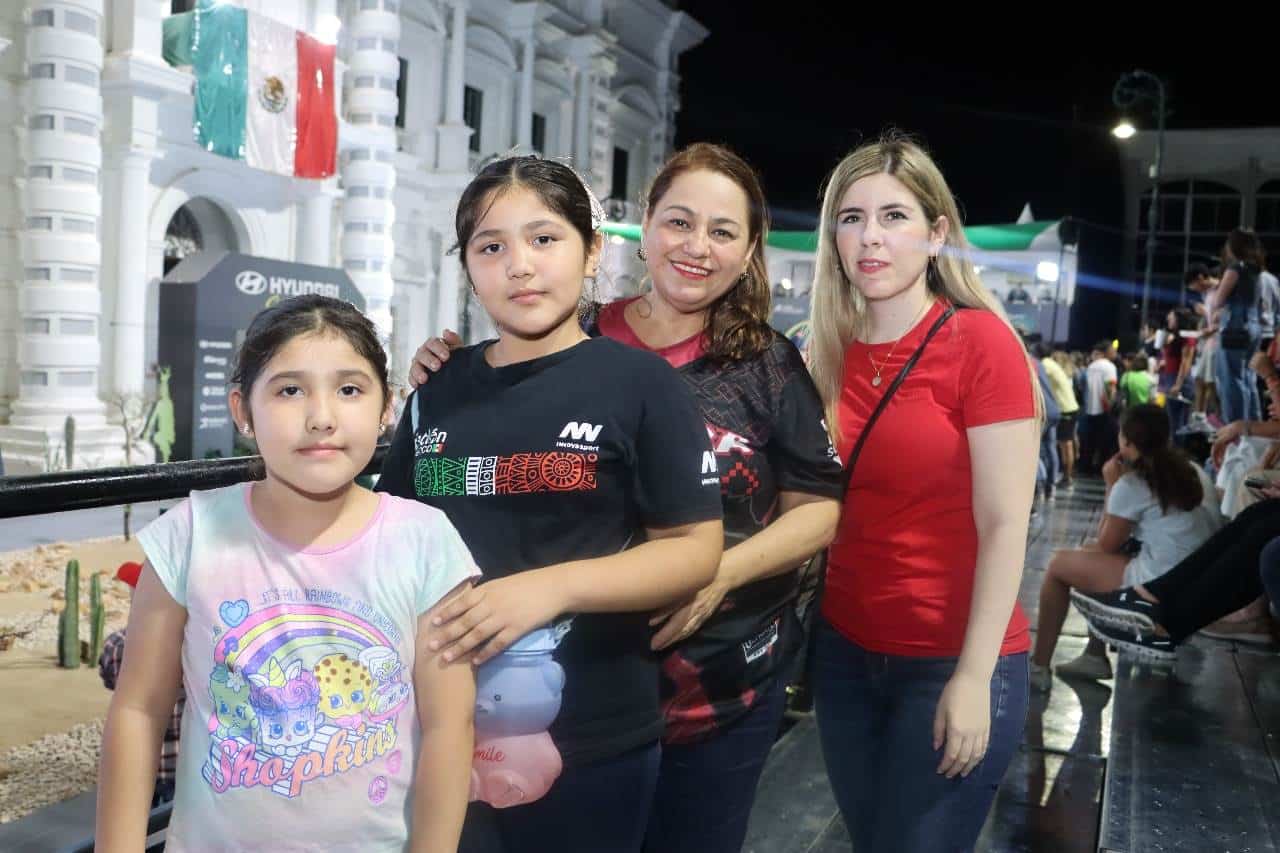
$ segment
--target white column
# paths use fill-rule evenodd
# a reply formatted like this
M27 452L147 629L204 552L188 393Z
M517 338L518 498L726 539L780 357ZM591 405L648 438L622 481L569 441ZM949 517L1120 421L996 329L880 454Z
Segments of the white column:
M18 370L16 357L17 337L21 324L18 314L18 283L22 276L22 266L17 229L22 221L17 194L20 179L26 174L18 143L26 117L22 102L22 83L14 77L0 72L0 128L5 128L0 145L0 195L5 201L5 207L0 210L0 423L7 421L10 403L18 392ZM25 9L19 4L0 4L0 29L7 37L22 33ZM18 66L8 66L6 50L17 51L11 40L0 36L0 60L8 67L16 70Z
M366 299L366 311L379 330L385 344L391 337L390 303L393 287L390 268L394 254L393 242L396 133L395 122L398 104L395 85L399 74L398 51L400 23L397 4L388 0L377 0L371 9L362 4L349 20L351 48L348 65L347 120L360 131L361 144L344 152L341 167L345 195L342 208L343 235L341 241L343 266Z
M451 172L463 172L468 170L468 143L472 131L464 124L463 101L465 78L465 49L468 0L450 0L451 16L446 83L445 119L438 127L437 166L440 171Z
M461 288L466 286L458 256L449 255L442 258L440 270L437 280L436 316L438 328L431 331L431 335L439 334L445 327L461 332L460 321L461 303ZM451 243L452 228L444 233L447 243Z
M584 173L590 167L591 153L591 105L594 80L589 60L577 64L574 109L574 133L573 164L575 168Z
M573 94L561 99L558 105L558 122L559 132L555 154L561 157L572 157L574 153L575 139L575 106L576 100ZM577 79L578 75L577 70L571 63L566 63L564 67L569 83L570 93L576 92Z
M146 306L147 284L149 172L152 158L150 152L126 148L111 165L117 174L114 182L118 192L114 209L115 289L113 327L113 389L120 393L141 393L144 387L146 372Z
M522 62L520 84L518 96L516 119L517 125L516 144L521 151L526 152L532 150L532 131L535 43L533 34L529 33L522 40Z
M455 0L451 4L451 15L449 53L449 84L446 107L446 123L461 123L463 119L463 82L465 78L465 38L467 7L467 0Z
M334 203L334 194L326 188L319 188L316 193L300 201L297 206L296 260L301 263L323 266L331 266L333 262L332 254L332 219Z
M27 0L27 132L24 149L27 178L22 192L23 220L20 233L22 264L18 340L19 394L11 409L10 426L0 432L0 442L15 471L43 470L68 416L76 418L78 451L72 465L116 463L124 454L116 445L116 431L106 425L105 407L99 399L101 239L102 100L101 96L103 0Z
M104 158L103 179L104 197L111 201L103 217L103 256L102 283L104 326L99 335L104 347L102 385L119 394L139 394L146 388L148 340L156 332L148 329L148 294L154 273L148 269L151 190L150 173L160 131L159 104L171 96L188 93L191 79L166 65L162 58L162 25L171 5L165 0L113 0L111 7L111 51L105 61L102 82L105 121L103 138Z

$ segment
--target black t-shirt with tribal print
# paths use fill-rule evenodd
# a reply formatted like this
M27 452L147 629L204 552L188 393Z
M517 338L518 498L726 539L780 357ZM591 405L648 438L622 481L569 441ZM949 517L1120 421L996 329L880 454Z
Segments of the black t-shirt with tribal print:
M780 491L840 499L843 479L841 465L827 433L821 400L799 352L790 341L776 332L771 347L758 357L735 363L721 363L703 355L700 338L655 351L677 367L697 401L717 457L727 550L761 531L778 516ZM794 607L798 586L797 573L788 572L729 591L719 608L692 636L667 650L662 661L662 695L667 743L683 743L705 739L744 716L788 669L803 640ZM649 349L627 325L623 314L630 299L604 306L592 331L640 348Z
M383 467L377 489L436 506L448 515L488 580L561 562L612 555L642 540L645 528L675 526L720 518L719 482L701 418L684 382L662 359L607 339L591 339L549 356L494 369L483 355L492 341L462 349L409 400ZM550 731L567 766L605 759L657 739L662 732L657 661L649 649L651 634L646 613L577 614L555 655L566 674L561 710Z

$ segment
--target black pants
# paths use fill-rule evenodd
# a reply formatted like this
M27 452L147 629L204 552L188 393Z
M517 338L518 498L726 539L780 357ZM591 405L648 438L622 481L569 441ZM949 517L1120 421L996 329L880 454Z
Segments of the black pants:
M1160 623L1175 641L1180 641L1207 625L1247 605L1264 593L1260 573L1260 559L1264 546L1280 535L1280 500L1262 500L1247 508L1167 573L1143 586L1160 601Z
M1117 452L1116 421L1110 413L1096 415L1086 415L1080 425L1081 456L1078 463L1084 472L1094 474L1100 473L1102 466Z
M664 744L654 803L646 832L644 848L645 853L739 853L743 846L756 793L757 783L777 734L786 704L785 686L778 679L745 717L705 741L687 744Z

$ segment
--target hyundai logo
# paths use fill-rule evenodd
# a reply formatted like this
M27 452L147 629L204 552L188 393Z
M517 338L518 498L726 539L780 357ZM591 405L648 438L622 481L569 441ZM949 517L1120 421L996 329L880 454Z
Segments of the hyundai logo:
M260 295L267 290L267 278L254 270L244 270L235 276L235 285L242 293L252 296Z

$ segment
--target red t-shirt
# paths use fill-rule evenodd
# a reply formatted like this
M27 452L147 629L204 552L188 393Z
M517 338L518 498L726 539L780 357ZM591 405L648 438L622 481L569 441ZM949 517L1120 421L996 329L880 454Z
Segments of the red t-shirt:
M907 656L957 656L961 653L971 605L978 544L973 512L971 468L967 428L1034 417L1035 407L1027 356L1015 334L996 315L981 309L961 309L938 332L875 425L860 455L845 499L838 535L831 547L822 612L831 625L850 640L873 652ZM865 423L891 381L945 308L939 301L901 341L882 373L884 385L874 389L871 356L879 366L894 344L867 345L856 341L847 349L840 410L841 456L847 459ZM1029 651L1029 622L1016 603L1000 651L1001 655Z

